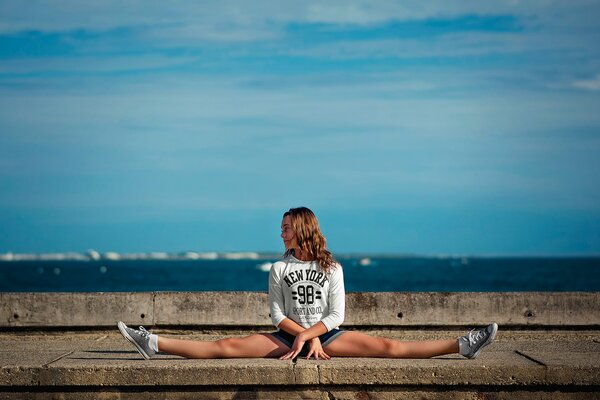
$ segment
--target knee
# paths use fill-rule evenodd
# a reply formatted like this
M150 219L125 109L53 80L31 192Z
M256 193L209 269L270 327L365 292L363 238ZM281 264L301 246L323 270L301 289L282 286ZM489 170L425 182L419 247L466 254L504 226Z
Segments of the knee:
M382 339L382 349L384 354L388 357L398 357L402 352L402 346L401 342L391 339L386 338Z
M217 357L227 358L231 357L235 353L239 346L239 338L224 338L226 339L221 339L214 342L217 347Z

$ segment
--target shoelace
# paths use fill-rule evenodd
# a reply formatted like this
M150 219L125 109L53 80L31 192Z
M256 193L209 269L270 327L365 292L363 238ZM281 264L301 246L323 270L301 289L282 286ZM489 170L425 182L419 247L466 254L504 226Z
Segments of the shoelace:
M149 337L150 333L150 332L147 331L143 326L139 326L140 336L145 337Z
M477 330L477 331L474 335L473 332L477 329L473 329L469 332L468 337L468 338L470 345L471 346L472 346L476 345L477 341L485 337L485 334L483 329Z

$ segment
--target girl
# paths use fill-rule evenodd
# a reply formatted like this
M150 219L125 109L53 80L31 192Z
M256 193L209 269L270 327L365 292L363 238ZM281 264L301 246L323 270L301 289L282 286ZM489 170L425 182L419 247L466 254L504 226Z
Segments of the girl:
M362 333L338 329L344 320L345 298L343 271L326 247L326 241L320 230L316 216L307 207L291 208L284 213L280 233L286 249L283 259L273 264L269 277L269 299L272 322L279 330L272 333L253 334L249 336L228 338L210 342L174 339L152 334L142 327L138 330L127 327L122 321L117 324L122 335L133 344L144 358L149 359L159 351L190 358L242 358L275 357L285 360L300 356L329 359L333 356L358 357L425 358L448 354L458 353L468 358L475 358L483 348L494 340L498 327L495 322L482 329L474 329L466 335L457 339L405 342L387 338L370 336Z

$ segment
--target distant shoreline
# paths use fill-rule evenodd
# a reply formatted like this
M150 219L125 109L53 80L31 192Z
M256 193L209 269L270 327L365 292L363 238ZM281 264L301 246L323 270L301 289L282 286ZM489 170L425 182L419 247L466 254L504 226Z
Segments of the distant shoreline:
M147 260L160 260L164 261L189 260L265 260L281 258L282 253L272 252L196 252L192 251L182 252L142 252L128 253L106 252L102 253L94 250L89 250L85 252L46 253L0 253L0 262L39 261L92 261ZM415 254L401 253L397 254L391 253L365 253L336 253L335 256L340 259L355 258L409 258L440 259L487 258L502 258L506 259L521 258L600 258L600 254L478 254Z

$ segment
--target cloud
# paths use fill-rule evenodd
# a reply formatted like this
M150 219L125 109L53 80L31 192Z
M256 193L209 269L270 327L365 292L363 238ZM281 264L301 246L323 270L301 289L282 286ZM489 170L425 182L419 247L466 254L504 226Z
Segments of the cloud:
M598 6L585 0L565 2L543 0L524 2L511 1L481 2L464 1L460 2L432 1L397 2L362 0L342 0L323 3L319 1L285 2L274 0L258 0L250 3L244 0L191 2L170 2L167 7L161 2L123 1L82 2L75 0L38 1L28 2L26 7L18 0L1 0L0 5L0 32L11 33L26 31L59 32L75 30L104 31L124 27L164 27L170 34L218 40L245 40L249 37L264 37L267 31L276 32L283 26L292 23L322 23L340 25L353 24L357 25L382 24L392 21L402 21L436 19L450 19L465 16L513 15L528 21L533 16L558 23L573 25L577 21L581 27L582 17L593 15L592 10ZM586 26L592 26L596 19L586 18ZM569 17L574 14L578 15L575 21Z
M41 2L24 7L18 2L0 1L0 48L2 84L7 85L14 79L29 75L47 74L49 81L53 73L94 74L160 70L164 72L238 76L250 77L248 81L274 83L274 88L310 82L310 74L339 76L338 80L351 84L359 70L361 79L369 80L373 74L409 70L419 76L414 83L405 83L405 87L430 89L433 71L469 70L475 78L470 86L482 85L485 90L494 85L522 86L562 90L566 86L595 91L593 82L573 81L573 77L590 75L600 52L594 44L599 31L589 15L595 13L597 6L584 2L529 2L414 2L404 3L355 1L326 3L261 1L250 4L242 1L187 3L174 3L166 7L152 3L131 2L77 2L71 1ZM308 79L295 80L301 75Z
M579 89L583 89L589 91L599 91L600 89L600 73L593 78L584 80L577 80L572 83L572 86Z
M40 54L5 53L0 67L0 159L0 175L6 178L35 177L39 192L24 186L6 195L11 204L42 204L128 203L128 195L140 202L202 202L207 207L216 207L227 198L237 205L239 193L258 193L253 201L266 204L273 197L272 190L288 181L300 182L299 191L286 191L286 201L294 202L295 192L325 202L363 197L363 204L398 202L413 191L415 203L424 195L435 201L453 195L457 204L466 196L479 196L495 202L501 192L534 208L545 196L560 206L598 200L598 189L587 179L599 164L591 157L593 146L569 135L573 125L599 126L598 100L564 88L577 76L594 76L585 69L597 66L598 51L591 43L594 35L581 35L577 29L590 29L581 4L573 4L564 21L557 17L564 7L542 9L539 3L430 3L352 2L322 4L263 2L174 3L168 7L137 3L35 2L30 11L16 3L2 3L0 29L13 50L39 46ZM71 176L73 196L45 186L46 178L56 182ZM541 134L527 140L532 131L543 132L558 126L564 128L550 144ZM599 77L575 83L590 91ZM331 192L331 183L348 182L335 193ZM548 88L543 82L566 82L562 87ZM107 190L116 179L118 188L129 191ZM311 176L310 191L301 183ZM578 18L584 22L574 30Z
M4 60L0 65L0 73L9 74L29 74L53 72L62 72L79 73L83 72L92 73L99 73L133 71L137 71L161 69L177 66L195 61L199 58L195 57L174 56L144 54L140 55L117 55L109 57L103 56L94 56L38 58L29 58Z

